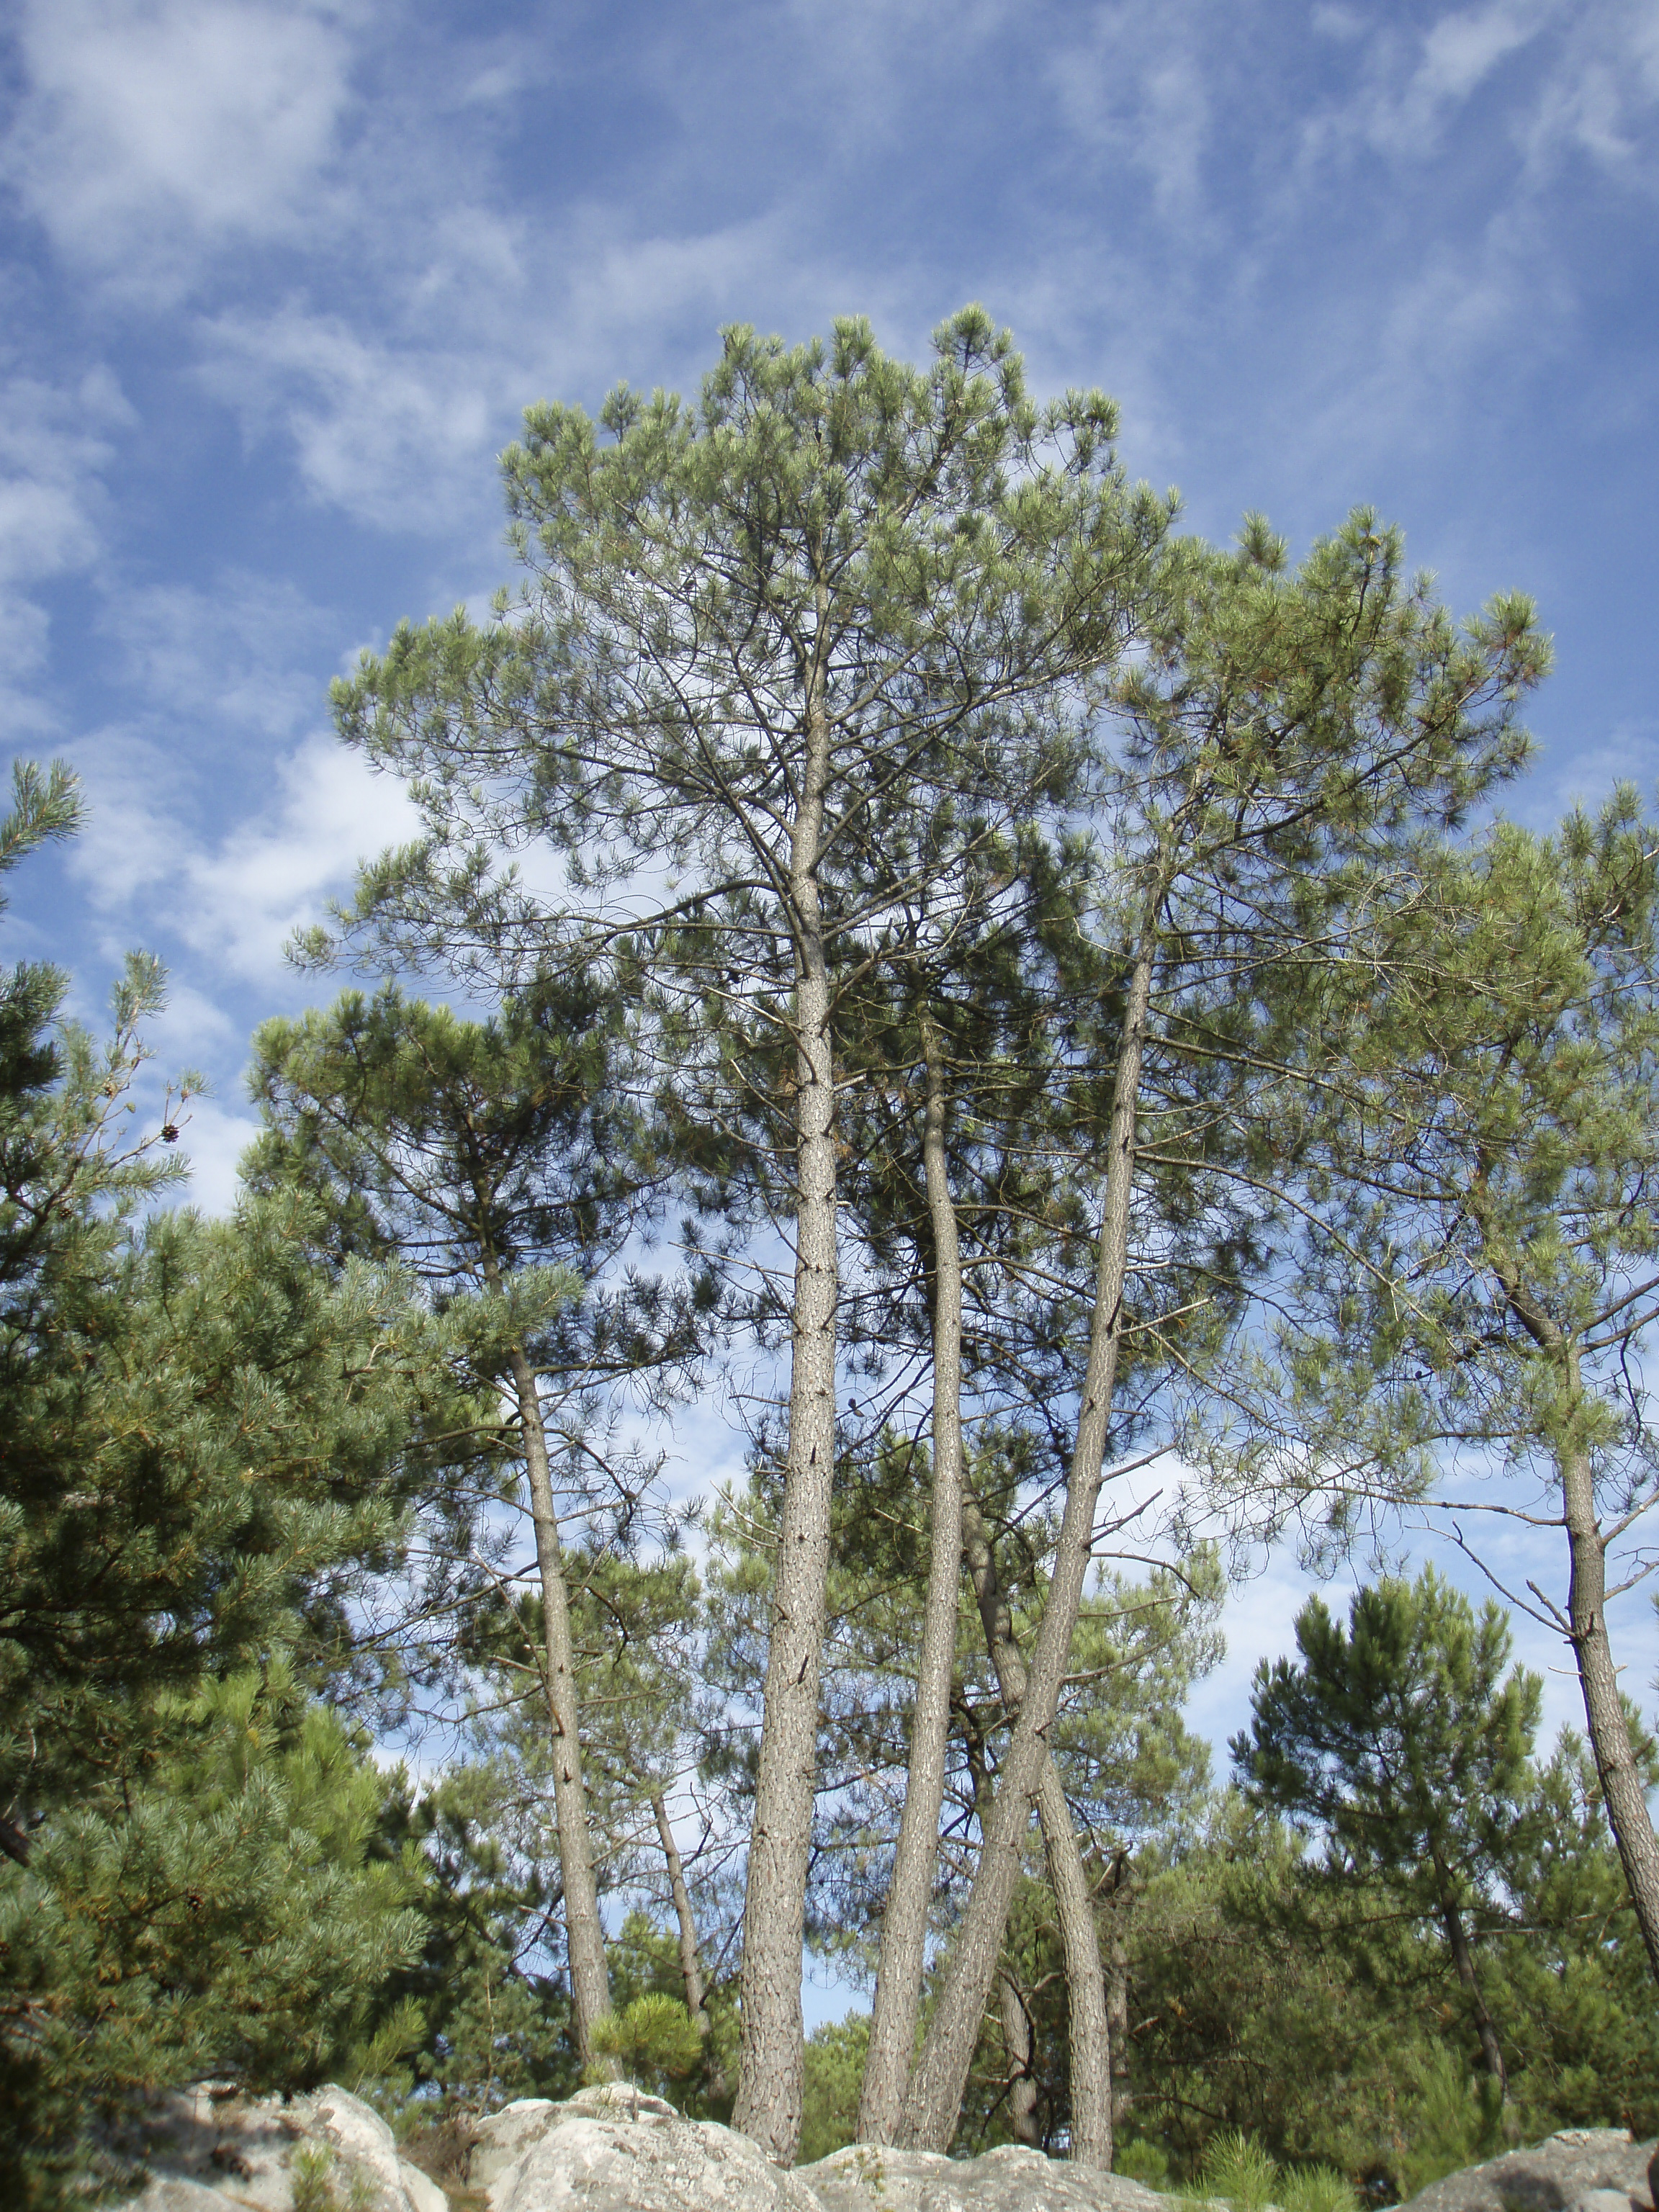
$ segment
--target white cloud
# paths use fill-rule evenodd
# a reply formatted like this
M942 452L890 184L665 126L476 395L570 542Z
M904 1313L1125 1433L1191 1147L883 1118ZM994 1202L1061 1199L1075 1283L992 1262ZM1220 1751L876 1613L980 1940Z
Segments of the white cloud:
M131 422L131 412L108 369L99 368L70 387L15 374L0 382L0 734L19 741L52 729L54 718L37 692L34 680L49 659L50 623L46 611L28 587L92 566L102 550L103 474L114 453L108 433Z
M392 304L374 326L291 301L264 317L230 311L202 323L204 386L234 412L251 441L273 434L291 443L310 497L381 528L435 533L466 520L490 531L499 506L490 458L517 430L523 405L542 396L608 386L620 369L641 383L708 359L715 326L738 313L753 313L756 295L782 295L819 324L830 272L800 249L785 217L773 214L690 234L639 233L592 209L572 214L556 253L480 211L455 213L428 263L399 276Z
M238 239L289 236L304 222L349 99L349 49L335 9L288 0L280 7L252 0L30 0L18 33L28 85L3 172L62 252L131 283L163 285L180 276L201 250Z
M210 849L187 855L179 872L181 898L172 920L200 957L244 978L266 981L283 973L284 946L296 929L319 918L328 895L348 890L358 861L416 835L419 823L400 784L371 771L362 759L330 736L319 735L283 762L258 816L237 826Z
M180 1141L189 1163L188 1202L211 1214L227 1213L234 1203L238 1188L237 1165L243 1152L258 1133L258 1123L251 1115L230 1112L215 1097L198 1097L187 1103Z
M295 930L320 919L328 897L349 892L358 862L416 834L418 821L399 782L376 774L331 734L317 733L273 762L253 812L216 836L196 828L197 797L190 775L154 738L133 729L112 729L77 750L90 802L89 821L70 854L70 866L94 906L109 920L105 951L112 953L135 927L148 939L182 943L190 951L191 982L210 994L247 981L269 985L286 974L284 948Z
M119 641L131 686L174 726L183 716L198 720L222 733L228 729L275 739L289 738L314 720L319 699L319 682L307 654L331 633L331 619L289 583L233 568L222 575L209 591L180 583L111 590L98 617L99 630Z
M1659 116L1659 11L1647 0L1629 0L1629 3L1586 12L1565 45L1561 66L1551 71L1522 137L1534 181L1541 185L1553 175L1562 155L1577 153L1623 181L1644 181L1650 190L1659 177L1652 137L1656 116Z
M1086 39L1060 46L1051 65L1050 78L1061 113L1073 131L1093 150L1141 169L1151 182L1156 210L1166 222L1192 224L1204 210L1204 166L1212 135L1212 92L1202 63L1212 44L1202 33L1202 9L1181 5L1153 13L1124 4L1097 9Z
M506 362L465 348L404 347L356 331L340 318L317 316L295 305L264 319L225 314L204 327L208 352L200 374L205 387L238 414L248 435L279 428L294 444L304 486L313 498L388 529L415 523L430 532L486 472L478 467L507 404Z
M100 500L99 474L112 456L107 430L131 422L131 411L107 369L89 374L75 390L15 375L0 386L0 583L15 586L86 566L94 559L100 541L94 513Z

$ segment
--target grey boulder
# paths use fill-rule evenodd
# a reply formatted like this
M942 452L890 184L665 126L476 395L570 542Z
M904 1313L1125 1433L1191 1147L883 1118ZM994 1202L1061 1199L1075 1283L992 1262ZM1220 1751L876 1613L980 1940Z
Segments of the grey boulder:
M435 2183L399 2157L391 2127L365 2103L333 2084L286 2103L278 2098L249 2100L204 2085L160 2097L106 2147L114 2155L147 2167L151 2179L123 2212L293 2212L296 2160L307 2161L325 2181L338 2205L363 2212L447 2212L447 2198Z
M605 2084L558 2104L543 2100L520 2100L481 2123L471 2156L469 2186L485 2191L492 2212L820 2212L817 2200L797 2176L772 2166L754 2141L714 2123L685 2120L663 2100L616 2084Z
M1595 2199L1591 2212L1652 2212L1653 2200L1649 2189L1649 2162L1656 2147L1652 2143L1637 2144L1624 2130L1586 2128L1562 2130L1534 2146L1514 2151L1442 2179L1410 2200L1411 2212L1571 2212L1587 2199Z
M1049 2159L1026 2146L1002 2146L973 2159L956 2160L942 2154L895 2150L861 2143L848 2147L796 2172L826 2212L1046 2212L1050 2206L1068 2212L1170 2212L1170 2201L1133 2179Z

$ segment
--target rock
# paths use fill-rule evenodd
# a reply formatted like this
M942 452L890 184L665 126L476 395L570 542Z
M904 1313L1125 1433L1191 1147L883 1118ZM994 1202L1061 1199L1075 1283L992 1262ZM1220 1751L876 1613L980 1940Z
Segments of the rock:
M438 2186L399 2158L392 2130L368 2106L335 2085L285 2103L279 2098L252 2100L206 2084L161 2097L109 2141L108 2150L149 2170L151 2179L144 2191L128 2201L127 2212L293 2212L295 2161L308 2154L327 2160L327 2179L343 2212L447 2212L447 2198Z
M216 2189L185 2179L154 2180L136 2203L143 2208L143 2212L239 2212L233 2200Z
M442 2188L422 2171L400 2158L398 2163L399 2179L415 2212L448 2212L448 2199Z
M1068 2212L1170 2212L1170 2201L1133 2179L1049 2159L1029 2146L1003 2146L970 2160L954 2160L942 2154L895 2150L854 2144L796 2172L828 2212L1047 2212L1047 2208L1068 2208Z
M1587 2198L1615 2197L1621 2212L1654 2212L1648 2179L1650 2160L1659 2149L1654 2143L1636 2144L1623 2130L1584 2128L1564 2130L1530 2148L1519 2149L1441 2179L1410 2200L1411 2212L1567 2212ZM1612 2206L1597 2202L1593 2212L1613 2212Z
M1595 2189L1578 2197L1571 2212L1632 2212L1632 2199L1626 2192L1609 2189Z
M798 2177L772 2166L754 2141L714 2123L687 2121L662 2100L606 2083L563 2102L523 2100L480 2123L470 2171L470 2186L485 2190L492 2212L821 2212L817 2201Z

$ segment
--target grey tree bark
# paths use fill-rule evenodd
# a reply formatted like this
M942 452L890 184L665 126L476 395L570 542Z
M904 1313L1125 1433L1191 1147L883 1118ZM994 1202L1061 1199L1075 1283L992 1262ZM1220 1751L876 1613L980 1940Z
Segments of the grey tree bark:
M526 1459L543 1605L544 1674L552 1738L555 1804L571 1986L573 2021L579 2054L585 2064L592 2063L592 2029L611 2010L603 1933L581 1765L573 1642L546 1438L535 1373L523 1348L515 1346L509 1358Z
M1026 1692L1010 1743L977 1873L923 2051L911 2077L902 2133L909 2146L944 2151L949 2146L999 1956L1061 1682L1067 1662L1091 1549L1095 1511L1103 1478L1123 1318L1140 1081L1163 878L1145 909L1130 973L1108 1145L1093 1321L1066 1497L1048 1595L1030 1664Z
M1066 1961L1071 2057L1071 2158L1077 2163L1110 2170L1113 2148L1112 2053L1104 1977L1090 1888L1079 1842L1058 1768L1045 1745L1041 1765L1037 1800L1051 1887L1054 1890ZM963 1507L963 1553L1005 1708L1017 1717L1027 1694L1027 1672L1015 1638L1011 1612L1000 1586L991 1537L975 1500L969 1499Z
M677 1917L680 1964L688 2014L699 2036L706 2039L709 2033L695 1917L681 1860L662 1792L653 1790L650 1802L669 1877L671 1894Z
M929 1568L903 1810L883 1925L870 2042L860 2095L859 2138L881 2145L895 2142L915 2046L923 1977L927 1916L937 1861L939 1816L944 1794L962 1554L963 1466L960 1405L963 1295L957 1224L949 1185L946 1155L947 1080L942 1044L936 1025L925 1017L926 1103L923 1150L926 1193L933 1248L933 1451Z
M1040 2137L1036 2121L1036 2093L1033 2066L1033 2032L1023 1996L1011 1975L1005 1971L998 1975L1000 2017L1006 2063L1008 2069L1009 2125L1016 2142L1040 2148Z
M1458 1978L1468 1995L1486 2073L1498 2082L1504 2100L1509 2098L1507 2073L1495 2028L1481 1991L1462 1916L1446 1871L1437 1852L1432 1861L1440 1893L1441 1917Z
M1583 1454L1567 1453L1561 1462L1563 1502L1571 1553L1569 1611L1571 1640L1585 1707L1588 1731L1601 1790L1652 1972L1659 1979L1659 1846L1633 1752L1606 1629L1606 1543L1596 1515L1590 1463Z
M1122 1917L1128 1904L1128 1863L1127 1851L1118 1850L1106 1887L1107 1933L1103 1939L1106 1964L1106 1996L1113 2089L1112 2112L1114 2135L1120 2130L1133 2104L1129 2069L1128 1960ZM1097 1912L1097 1927L1102 1925Z
M1632 1745L1605 1624L1607 1544L1595 1504L1593 1467L1588 1454L1571 1440L1571 1417L1582 1402L1585 1390L1577 1349L1553 1316L1526 1290L1516 1267L1492 1238L1478 1206L1492 1267L1515 1316L1534 1345L1553 1362L1560 1375L1569 1419L1565 1437L1555 1451L1571 1567L1566 1626L1581 1684L1589 1741L1607 1814L1653 1975L1659 1980L1659 1845Z
M795 938L796 1161L796 1253L788 1441L764 1691L763 1726L746 1874L739 2075L732 2122L781 2166L792 2163L799 2143L805 2078L801 1979L806 1879L810 1850L835 1453L837 1294L836 1173L830 992L817 876L831 748L820 663L809 665L801 793L792 830L789 904ZM819 590L819 639L823 639L825 597Z

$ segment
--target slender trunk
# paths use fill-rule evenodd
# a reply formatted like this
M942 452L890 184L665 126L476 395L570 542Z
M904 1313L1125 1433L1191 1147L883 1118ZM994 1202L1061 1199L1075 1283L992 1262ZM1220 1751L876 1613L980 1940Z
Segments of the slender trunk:
M661 1791L653 1791L650 1801L667 1869L678 1929L679 1954L687 2011L692 2025L704 2045L705 2085L708 2095L717 2101L724 2100L729 2090L723 2071L712 2059L710 2042L711 2025L706 2005L695 1915L680 1857Z
M1012 1976L1005 1971L998 1974L1001 2024L1009 2087L1009 2126L1016 2142L1040 2148L1040 2137L1035 2117L1037 2097L1033 2065L1033 2035L1030 2020L1022 1995Z
M1057 1767L1045 1746L1042 1756L1037 1802L1065 1954L1070 2031L1071 2156L1075 2163L1110 2170L1113 2147L1111 2043L1103 1974L1092 1903L1079 1840ZM1012 1615L1000 1583L989 1533L975 1501L968 1500L963 1509L964 1555L978 1605L988 1650L996 1672L1004 1705L1012 1718L1018 1715L1027 1693L1027 1671L1014 1636Z
M1571 1559L1569 1615L1589 1738L1601 1788L1653 1975L1659 1981L1659 1850L1645 1793L1634 1756L1605 1625L1606 1552L1595 1510L1592 1472L1587 1455L1571 1451L1561 1457L1560 1474Z
M758 1770L748 1856L744 1910L740 2060L732 2125L753 2137L776 2164L790 2165L799 2143L805 2077L801 1984L805 1891L810 1852L835 1452L837 1273L835 1110L830 985L817 877L830 759L830 729L823 702L821 665L810 673L803 787L792 837L790 893L796 942L796 1256L788 1443L770 1625Z
M1110 1934L1106 1940L1106 1996L1113 2089L1112 2114L1115 2139L1127 2118L1133 2100L1128 2066L1128 1960L1121 1916L1127 1907L1127 1854L1120 1850L1115 1859L1108 1891Z
M1468 1996L1486 2073L1498 2082L1504 2101L1508 2099L1507 2073L1494 2025L1484 2001L1462 1914L1447 1871L1437 1850L1431 1856L1439 1895L1441 1916L1457 1977Z
M1632 1749L1606 1628L1606 1548L1596 1510L1592 1464L1569 1430L1567 1441L1556 1444L1556 1458L1570 1556L1568 1631L1579 1677L1600 1786L1654 1978L1659 1982L1659 1844ZM1535 1345L1553 1362L1565 1383L1567 1405L1575 1410L1583 1400L1583 1384L1577 1347L1556 1320L1523 1285L1517 1265L1493 1236L1484 1208L1474 1206L1492 1265L1514 1315Z
M927 1090L923 1151L926 1190L933 1255L933 1398L930 1562L904 1804L883 1926L870 2043L860 2097L859 2138L883 2145L895 2142L915 2045L924 1969L927 1913L933 1885L945 1781L961 1564L963 1475L960 1409L962 1283L957 1221L948 1183L945 1142L946 1085L940 1038L932 1020L923 1018Z
M653 1790L649 1798L667 1869L678 1929L679 1957L688 2014L699 2036L706 2039L709 2033L694 1912L679 1855L662 1792Z
M527 1470L543 1604L545 1681L552 1739L555 1802L572 1997L573 2024L580 2056L585 2065L592 2062L593 2027L611 2011L603 1934L581 1766L573 1642L546 1441L535 1373L522 1347L514 1347L510 1361Z
M1030 1669L1026 1694L1012 1735L976 1876L931 2027L907 2097L903 2134L913 2147L944 2150L953 2136L975 2041L994 1974L1062 1678L1066 1670L1091 1549L1095 1510L1103 1477L1123 1314L1141 1064L1150 998L1160 883L1146 911L1130 976L1109 1139L1094 1312L1076 1439L1050 1589Z

